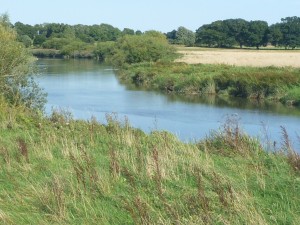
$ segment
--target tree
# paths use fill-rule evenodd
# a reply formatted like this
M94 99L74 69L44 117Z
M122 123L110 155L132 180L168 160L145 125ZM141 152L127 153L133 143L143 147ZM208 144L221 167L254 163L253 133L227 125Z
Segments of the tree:
M272 45L276 47L276 46L280 45L281 42L282 44L283 35L281 31L281 26L278 22L277 24L274 24L269 27L269 32L268 36L269 41Z
M246 45L250 47L256 47L258 50L260 46L266 46L268 42L268 23L264 21L250 21L248 25L248 39L247 37Z
M26 48L27 46L27 48L32 46L33 42L33 40L27 35L21 35L23 36L19 36L18 39L21 43L23 43Z
M196 43L199 45L206 45L209 47L231 47L236 43L234 37L229 33L225 23L222 21L216 21L210 24L204 25L197 30L196 33Z
M203 25L203 26L199 28L196 32L196 43L199 45L206 45L209 47L222 47L222 40L224 40L224 33L219 31L211 26L212 25Z
M14 27L20 37L21 36L26 35L32 39L34 39L37 34L37 32L35 28L35 27L32 26L27 24L24 24L20 22L16 22L14 26Z
M178 28L176 33L175 36L175 43L177 44L181 44L187 46L193 46L195 43L195 33L193 31L189 30L182 26Z
M93 43L95 41L93 37L90 36L90 26L78 24L78 25L73 26L75 33L75 38L78 39L82 40L84 42L89 43Z
M43 43L47 40L45 36L43 35L38 35L34 38L33 42L34 46L40 47L40 45L41 47Z
M94 25L90 27L89 31L89 35L96 41L115 41L120 37L122 33L119 29L112 26L108 24L102 24L98 25Z
M242 19L229 19L223 21L227 36L235 40L235 42L242 48L244 44L245 45L247 41L248 27L248 23L246 20Z
M0 94L5 98L7 102L13 105L24 105L30 108L42 110L46 100L45 95L35 82L32 76L33 72L33 65L34 59L23 45L17 41L17 36L15 31L11 28L7 22L7 16L2 16L0 19Z
M170 31L172 32L167 32L166 35L167 38L171 44L174 44L175 43L176 35L177 31L175 30Z
M135 35L142 35L143 34L142 31L138 30L136 30Z
M134 35L135 33L133 29L128 28L124 28L122 32L122 35Z
M297 16L293 17L288 17L281 19L281 23L280 28L282 35L282 40L280 41L280 45L284 46L286 48L290 48L294 49L296 47L300 46L300 17L295 17Z

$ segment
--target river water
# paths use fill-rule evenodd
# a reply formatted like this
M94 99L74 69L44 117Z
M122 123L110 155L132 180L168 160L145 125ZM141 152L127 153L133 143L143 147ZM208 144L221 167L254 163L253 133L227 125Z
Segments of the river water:
M108 113L116 113L121 121L126 115L133 127L139 128L147 132L154 130L166 130L171 132L178 136L182 141L194 141L203 138L213 130L220 128L227 118L238 118L241 127L246 133L259 138L263 143L276 141L278 147L282 142L282 137L281 126L284 126L288 132L292 143L299 152L300 141L298 137L300 134L300 108L295 108L285 107L279 103L273 104L253 102L243 99L226 99L216 98L212 96L202 97L193 97L187 98L182 96L168 95L161 93L141 90L124 85L120 83L115 75L115 71L109 66L100 64L92 60L72 60L50 59L39 59L38 63L41 73L37 80L41 87L43 87L48 94L48 102L46 106L46 112L51 113L52 108L62 108L71 112L75 118L82 119L90 119L94 115L100 123L106 123L105 116Z

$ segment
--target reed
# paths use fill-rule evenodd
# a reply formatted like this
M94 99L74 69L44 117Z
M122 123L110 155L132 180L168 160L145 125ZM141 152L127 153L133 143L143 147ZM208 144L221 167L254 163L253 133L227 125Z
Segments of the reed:
M286 67L279 68L275 67L253 67L205 64L190 65L183 63L158 62L156 63L145 63L135 64L122 68L118 73L119 78L125 83L152 90L156 90L163 91L167 93L176 93L188 96L195 95L226 95L260 100L275 101L279 101L291 105L299 106L300 98L300 73L299 69Z

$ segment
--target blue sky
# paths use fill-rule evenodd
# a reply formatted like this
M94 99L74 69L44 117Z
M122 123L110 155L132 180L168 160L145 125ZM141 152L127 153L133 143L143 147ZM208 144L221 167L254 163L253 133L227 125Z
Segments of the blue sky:
M183 26L194 31L204 24L210 23L217 20L222 20L232 18L242 18L248 20L264 20L271 24L281 21L279 19L289 16L300 16L300 0L249 0L245 1L241 0L141 0L108 0L104 1L100 0L0 0L0 13L8 13L12 23L19 21L30 25L48 22L75 24L84 24L88 25L106 23L110 24L121 29L125 27L143 31L153 29L166 32L176 29L180 26Z

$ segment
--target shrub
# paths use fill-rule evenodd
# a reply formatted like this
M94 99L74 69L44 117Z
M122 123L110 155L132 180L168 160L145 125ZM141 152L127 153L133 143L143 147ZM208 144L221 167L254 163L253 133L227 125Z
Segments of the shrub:
M39 110L43 109L45 101L45 95L42 91L37 85L32 78L32 74L34 74L34 59L28 51L22 44L17 41L16 34L13 29L11 29L8 22L2 19L6 16L2 16L0 19L0 86L0 93L10 104L17 105L23 104L29 108L39 109Z
M127 35L123 37L118 40L115 46L115 51L109 59L109 60L113 65L120 66L126 64L130 64L144 62L153 62L165 60L169 60L174 59L175 53L175 48L170 45L164 35L158 32L151 31L143 35L137 36L131 36Z

